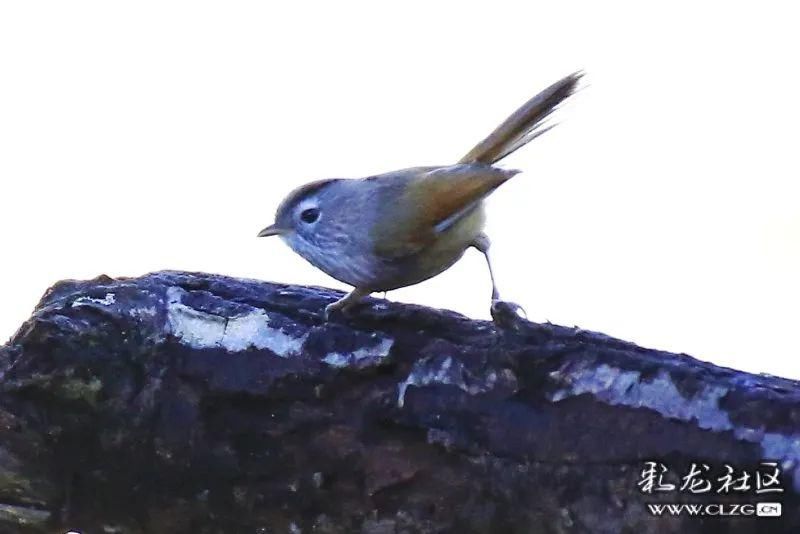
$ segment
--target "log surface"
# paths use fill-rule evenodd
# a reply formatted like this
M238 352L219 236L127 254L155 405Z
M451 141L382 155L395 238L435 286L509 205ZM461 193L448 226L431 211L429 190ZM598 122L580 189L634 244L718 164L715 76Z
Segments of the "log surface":
M198 273L160 272L137 278L60 282L48 291L29 320L0 351L0 532L165 533L233 533L654 532L796 532L800 524L798 505L800 446L800 383L723 368L685 356L653 350L580 329L524 322L508 330L450 312L372 299L351 317L323 322L321 309L342 295L332 290L274 284ZM760 462L774 459L781 469L782 494L715 496L642 492L643 462L653 460L683 474L692 463L755 469ZM748 502L782 501L782 519L652 517L645 504L664 502Z

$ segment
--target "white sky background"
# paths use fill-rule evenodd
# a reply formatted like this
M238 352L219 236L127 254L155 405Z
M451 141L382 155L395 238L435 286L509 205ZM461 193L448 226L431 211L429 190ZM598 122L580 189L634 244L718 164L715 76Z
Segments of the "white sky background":
M358 177L409 166L453 163L522 102L565 74L585 68L588 86L559 115L560 126L503 162L524 171L490 198L488 231L493 240L495 268L504 297L524 305L531 319L581 327L737 368L800 378L800 176L797 145L800 103L798 15L792 4L712 2L627 3L523 2L439 3L117 2L4 2L0 7L0 243L4 257L0 288L0 338L4 340L23 322L47 287L59 279L138 275L158 269L196 270L276 281L344 287L304 262L277 239L257 239L254 235L271 221L279 200L297 185L321 177ZM475 318L488 318L490 285L482 258L472 250L455 267L431 281L389 294L390 299L453 309Z

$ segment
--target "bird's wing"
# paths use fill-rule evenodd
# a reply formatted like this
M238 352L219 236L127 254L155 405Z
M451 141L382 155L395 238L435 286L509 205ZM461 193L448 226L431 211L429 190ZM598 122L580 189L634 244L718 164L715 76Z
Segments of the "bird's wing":
M507 170L480 164L457 164L450 166L409 170L410 174L393 197L393 201L382 206L378 221L373 229L374 252L383 258L399 258L415 254L432 244L438 235L445 232L477 206L482 200L503 183L520 171Z

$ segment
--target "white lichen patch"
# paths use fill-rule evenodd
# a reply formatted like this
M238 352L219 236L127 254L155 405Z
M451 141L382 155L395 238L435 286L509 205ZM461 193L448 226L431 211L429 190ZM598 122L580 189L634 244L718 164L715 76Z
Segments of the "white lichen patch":
M76 307L95 304L105 306L109 306L115 303L116 299L114 293L106 293L103 299L94 298L86 296L80 297L71 303L71 307Z
M227 317L212 314L195 309L182 303L181 298L184 290L174 287L168 290L167 325L169 332L183 343L194 348L222 348L229 352L240 352L250 348L267 349L281 357L289 357L299 353L307 336L292 336L279 329L270 326L269 315L261 309L255 309L248 313Z
M648 381L641 380L641 373L637 371L628 371L602 364L595 368L585 368L569 374L570 387L557 391L551 395L551 400L555 402L567 397L588 393L611 404L619 404L635 407L647 407L655 410L665 416L686 421L697 419L700 428L718 431L731 430L733 425L726 411L719 409L719 400L728 393L728 389L722 386L706 387L689 399L685 398L677 388L668 373L663 371Z
M397 404L401 409L404 405L406 392L409 386L424 386L435 384L453 385L470 394L475 395L490 390L497 381L497 374L492 372L482 382L472 378L461 362L448 356L437 366L434 358L428 358L416 362L405 381L399 384Z
M452 358L448 356L443 362L441 366L438 370L426 370L423 364L427 361L416 362L407 379L398 386L398 399L397 404L400 409L404 406L406 390L411 385L418 386L427 385L432 383L449 384L453 383L449 375L453 362ZM455 385L461 386L457 382Z
M334 352L325 356L322 361L334 367L363 367L379 363L385 359L389 354L394 342L392 338L383 338L376 346L363 347L351 352L342 353L338 352Z
M667 417L689 422L695 420L700 428L715 431L733 431L735 438L761 445L763 459L779 460L785 470L793 470L795 490L800 492L800 434L782 434L765 432L764 428L754 428L734 424L726 410L720 408L720 401L729 391L727 387L714 385L704 387L688 398L681 393L668 373L662 370L654 378L645 380L641 378L641 373L602 364L596 367L585 367L578 370L563 368L550 374L553 379L565 382L565 387L550 394L550 400L555 402L581 394L589 393L609 404L649 408Z
M0 504L0 519L4 523L17 525L21 527L26 527L43 528L46 523L51 519L51 512L37 507L33 505L27 506L23 505L3 504Z
M288 334L277 328L269 327L269 315L261 309L248 314L231 318L229 322L221 343L228 351L235 351L244 350L252 346L261 349L267 349L284 358L299 354L308 335L296 336Z
M150 307L133 308L128 311L130 315L135 318L148 318L155 317L158 312L155 306L148 306Z

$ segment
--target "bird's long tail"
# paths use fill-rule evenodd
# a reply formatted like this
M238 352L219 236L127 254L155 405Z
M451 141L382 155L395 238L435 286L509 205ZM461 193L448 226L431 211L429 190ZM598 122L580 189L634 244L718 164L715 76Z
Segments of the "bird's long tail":
M492 133L479 143L462 158L458 163L473 163L494 164L528 143L551 128L552 126L544 126L543 121L556 109L558 105L574 93L583 72L576 72L555 83L532 98L517 110L495 129Z

